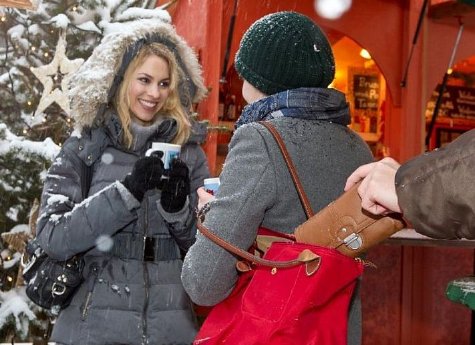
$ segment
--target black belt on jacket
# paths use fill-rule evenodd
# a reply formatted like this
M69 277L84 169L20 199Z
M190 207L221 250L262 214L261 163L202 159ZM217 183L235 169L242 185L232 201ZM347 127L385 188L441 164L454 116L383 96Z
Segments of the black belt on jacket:
M181 258L179 249L174 239L170 237L157 236L149 237L137 234L127 233L119 233L112 237L114 244L110 252L114 256L124 259L130 259L142 261L162 261L173 260Z

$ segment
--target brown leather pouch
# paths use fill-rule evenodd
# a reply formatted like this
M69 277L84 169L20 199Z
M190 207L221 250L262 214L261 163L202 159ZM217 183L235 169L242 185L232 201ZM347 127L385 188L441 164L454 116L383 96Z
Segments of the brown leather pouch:
M336 200L296 228L294 232L297 242L300 242L334 248L346 255L352 257L360 256L370 248L378 244L406 226L401 216L397 215L376 216L362 209L361 204L361 199L358 194L357 189L358 185L355 185Z

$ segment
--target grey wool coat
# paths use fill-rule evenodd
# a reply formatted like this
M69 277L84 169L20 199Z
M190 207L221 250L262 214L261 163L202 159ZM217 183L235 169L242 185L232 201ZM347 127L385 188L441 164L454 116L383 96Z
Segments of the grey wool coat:
M247 250L255 240L259 226L285 233L292 233L295 227L304 222L306 217L289 173L276 142L266 128L256 123L252 122L243 125L236 130L231 140L223 171L220 176L221 184L214 201L210 202L210 208L203 224L219 236L241 248ZM360 165L372 161L373 157L366 143L355 133L343 125L327 121L321 116L315 115L313 119L304 119L296 117L280 117L271 112L271 122L281 135L294 162L304 189L315 213L342 194L347 177ZM208 306L217 304L230 294L237 280L236 258L198 233L196 242L190 249L186 256L182 273L182 280L186 290L195 303ZM349 325L349 345L360 344L361 333L360 301L356 298L352 304Z
M132 150L126 149L121 143L122 126L113 108L109 107L108 96L125 50L132 43L153 32L155 40L163 40L169 45L174 45L181 63L180 88L191 101L198 101L205 93L197 61L191 50L176 34L173 27L164 21L155 19L126 24L126 29L106 38L74 77L70 92L77 130L65 143L46 176L37 228L37 236L42 247L52 258L63 260L79 253L84 253L83 282L74 296L70 305L61 311L54 326L51 340L58 344L79 345L130 345L191 344L197 330L197 325L191 302L181 283L182 255L195 240L195 209L197 202L196 189L203 185L203 179L209 176L206 157L200 146L207 131L195 124L192 137L182 147L180 158L188 165L191 183L191 192L183 208L175 213L166 213L160 205L161 190L157 189L148 191L140 204L121 182L153 142L170 142L176 134L176 122L164 114L161 123L152 131L140 130L140 143ZM85 171L83 163L93 169L86 200L81 199ZM153 260L144 260L145 241L153 253Z

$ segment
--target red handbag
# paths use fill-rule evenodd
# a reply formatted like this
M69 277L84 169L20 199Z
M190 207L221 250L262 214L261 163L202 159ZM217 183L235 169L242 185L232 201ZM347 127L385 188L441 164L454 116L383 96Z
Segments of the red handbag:
M303 243L296 243L294 235L287 235L260 228L254 250L266 252L262 257L240 249L218 237L203 225L199 219L198 230L211 240L225 249L245 260L238 262L237 269L241 272L234 290L228 297L213 308L205 320L194 342L195 345L229 344L264 345L324 344L343 345L347 343L347 325L349 305L358 277L363 273L363 264L361 260L346 256L334 249ZM308 218L313 215L310 205L301 185L292 162L278 133L274 129L273 134L280 147L290 171ZM263 248L261 242L268 243L268 248Z

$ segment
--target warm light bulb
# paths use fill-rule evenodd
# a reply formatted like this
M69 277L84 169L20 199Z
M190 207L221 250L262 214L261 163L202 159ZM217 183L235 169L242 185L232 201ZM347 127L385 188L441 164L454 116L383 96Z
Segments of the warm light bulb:
M452 74L453 70L454 69L450 68L447 70L447 74L450 75Z
M7 280L10 282L14 281L12 280L14 279L10 276L7 276Z
M27 103L30 107L32 104L32 102L31 101L27 101Z
M6 21L6 17L4 16L2 16L0 20L3 22Z
M36 49L35 45L34 47L33 45L31 48L32 51L35 51Z
M46 51L44 54L45 57L48 57L49 55L48 51L47 53Z
M27 129L23 129L23 134L27 134L28 130L27 132Z
M371 60L371 55L369 53L366 49L361 49L360 54L360 56L364 58L369 60L370 58Z

